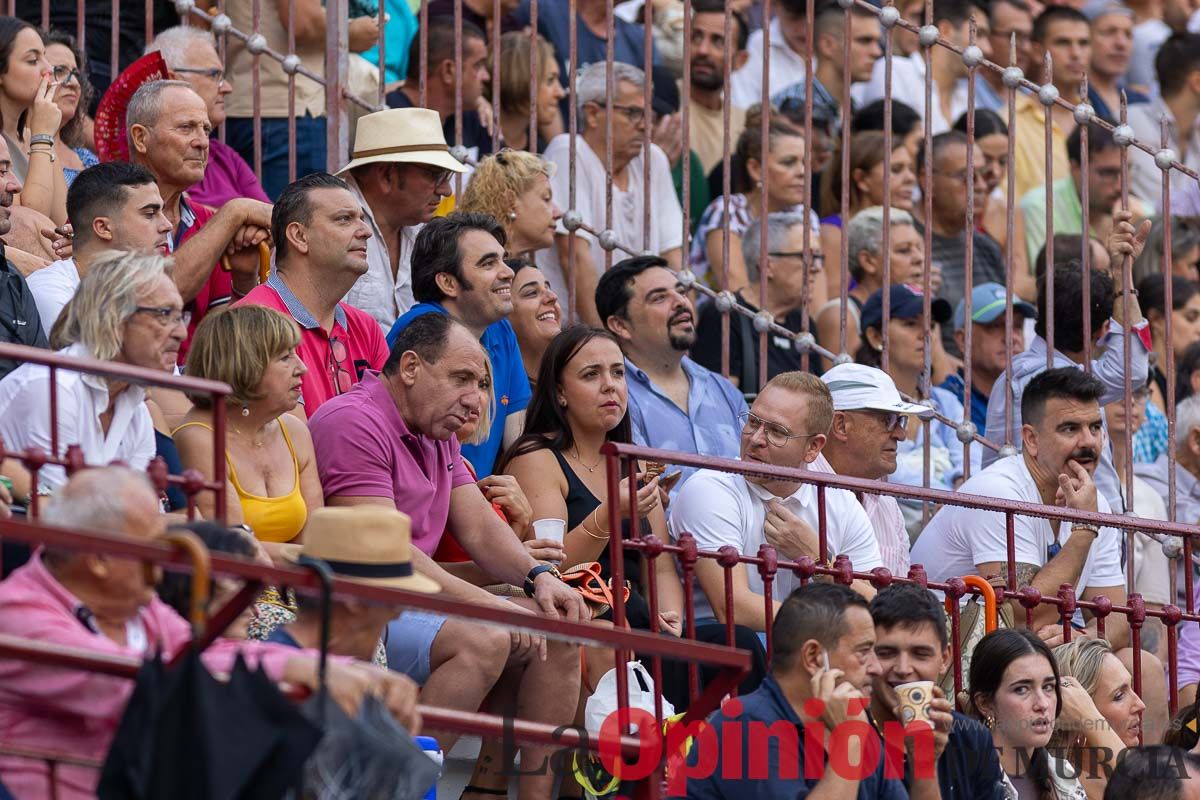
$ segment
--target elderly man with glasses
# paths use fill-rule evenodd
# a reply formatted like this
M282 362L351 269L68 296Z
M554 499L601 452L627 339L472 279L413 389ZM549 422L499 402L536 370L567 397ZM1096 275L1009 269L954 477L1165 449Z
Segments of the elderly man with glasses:
M831 560L834 555L847 555L856 571L866 571L882 565L880 549L866 513L851 491L831 489L824 492L827 546L820 547L817 489L813 484L700 469L684 483L671 507L669 529L673 539L690 532L701 551L714 551L728 545L744 556L756 556L764 543L775 547L782 561L808 557L816 561ZM793 371L780 374L765 385L748 412L742 414L741 460L749 466L756 464L802 469L816 461L825 443L835 410L830 392L820 378L804 372ZM733 608L726 607L724 586L725 569L713 559L700 559L695 567L698 584L695 596L696 622L725 621L731 613L736 622L763 633L768 623L764 606L763 583L756 567L733 569ZM799 582L794 571L780 569L772 588L775 612ZM865 581L855 581L853 588L869 599L875 592Z
M826 371L821 377L831 393L834 412L825 446L810 468L814 470L870 480L883 480L897 471L898 444L906 440L911 417L928 418L933 413L930 407L904 402L890 375L880 369L858 364L840 364ZM910 564L910 542L902 512L895 497L863 494L860 501L873 528L883 564L895 575L907 575Z
M214 131L226 121L226 96L234 90L228 79L212 33L204 28L187 25L179 25L162 30L146 48L147 52L159 51L168 67L170 79L186 81L206 104L209 122ZM219 209L226 201L239 197L246 197L265 202L270 202L254 171L234 148L217 138L210 138L208 160L202 181L188 190L191 200Z

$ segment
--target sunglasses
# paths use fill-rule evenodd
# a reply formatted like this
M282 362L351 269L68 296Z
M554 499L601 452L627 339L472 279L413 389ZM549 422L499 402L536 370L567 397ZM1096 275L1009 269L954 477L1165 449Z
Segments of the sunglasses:
M336 337L330 337L329 368L334 381L335 389L339 395L349 391L353 383L351 373L344 365L348 357L348 351L343 341Z

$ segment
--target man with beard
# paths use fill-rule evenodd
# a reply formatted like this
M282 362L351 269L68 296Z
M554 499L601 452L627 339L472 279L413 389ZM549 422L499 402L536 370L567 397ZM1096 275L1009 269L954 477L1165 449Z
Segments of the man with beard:
M686 357L696 338L695 315L687 291L665 259L653 256L641 256L620 261L603 274L595 291L595 305L602 325L618 338L626 359L629 412L635 443L651 447L730 458L738 457L742 415L749 410L743 396L729 381ZM696 470L684 467L683 480Z
M722 161L724 150L724 114L723 75L727 58L731 71L739 70L748 58L745 49L749 31L744 16L738 11L731 11L732 48L725 40L724 17L724 0L695 0L692 4L692 31L689 97L691 148L698 154L706 176ZM744 127L745 109L730 102L729 148L732 153Z
M508 317L512 312L512 286L515 273L504 260L506 237L503 227L489 214L458 212L428 222L417 236L413 251L413 294L418 303L396 321L387 337L390 347L414 319L430 313L446 314L464 325L478 338L489 356L495 405L489 434L482 443L462 445L463 457L471 463L479 478L489 478L502 447L512 444L524 429L525 411L532 396L517 338Z
M1106 442L1100 401L1108 390L1098 378L1073 366L1048 369L1031 379L1021 397L1023 453L998 460L966 481L960 489L965 494L1071 508L1080 511L1111 513L1111 505L1092 480ZM1125 604L1126 595L1121 531L1015 514L1015 587L1033 586L1044 596L1054 596L1063 583L1071 584L1083 601L1106 595L1116 606ZM969 574L1006 577L1006 514L954 506L945 506L935 515L913 546L912 562L925 564L931 582ZM1107 619L1106 637L1115 649L1123 647L1129 635L1126 618L1115 614ZM1033 630L1057 626L1058 607L1042 604L1033 609ZM1095 620L1087 628L1095 635Z
M1084 218L1081 199L1084 180L1088 188L1090 234L1101 241L1106 241L1114 228L1114 217L1120 198L1122 148L1117 145L1108 129L1093 121L1088 123L1088 174L1084 175L1082 169L1082 126L1077 126L1068 137L1066 145L1071 175L1054 182L1052 189L1054 232L1058 234L1083 234ZM1046 193L1044 187L1036 187L1025 194L1019 202L1025 219L1025 241L1029 263L1035 263L1046 238ZM1130 196L1128 205L1134 220L1139 222L1151 213L1137 198Z
M0 241L0 342L20 344L37 347L47 347L47 340L43 330L35 300L23 276L4 256L4 244ZM22 186L11 169L11 158L7 143L0 136L0 236L7 234L11 227L11 209L15 193L21 192ZM16 362L8 359L0 359L0 379L18 366Z

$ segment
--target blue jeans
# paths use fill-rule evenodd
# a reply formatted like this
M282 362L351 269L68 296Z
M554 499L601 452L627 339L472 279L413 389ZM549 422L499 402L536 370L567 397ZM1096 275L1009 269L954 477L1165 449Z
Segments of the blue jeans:
M261 142L262 170L258 177L269 198L275 202L288 184L288 163L289 159L288 122L287 118L262 118L261 123ZM296 117L296 178L313 173L327 171L326 118L305 115ZM228 118L226 122L226 141L254 168L253 118Z

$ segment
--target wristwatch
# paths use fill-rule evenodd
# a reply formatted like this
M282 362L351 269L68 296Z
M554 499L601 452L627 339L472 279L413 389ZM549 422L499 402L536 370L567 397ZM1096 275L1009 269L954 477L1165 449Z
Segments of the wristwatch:
M556 578L561 579L561 575L558 569L554 565L548 564L539 564L530 570L524 580L523 588L526 595L531 598L534 597L535 589L535 581L538 576L548 572Z

